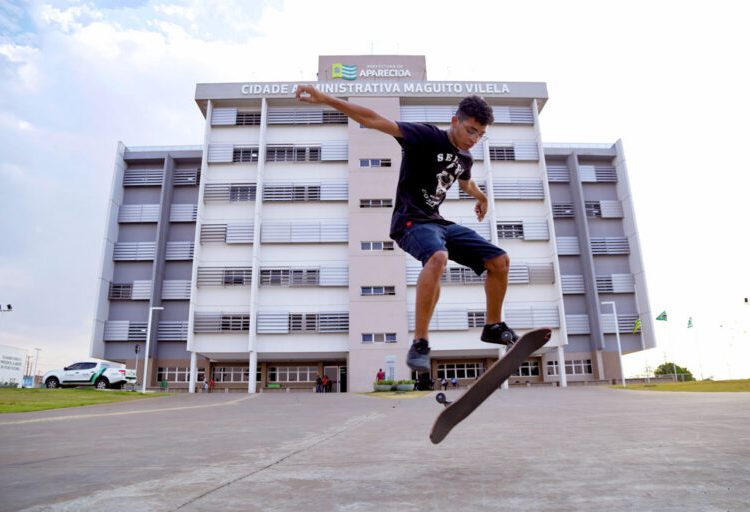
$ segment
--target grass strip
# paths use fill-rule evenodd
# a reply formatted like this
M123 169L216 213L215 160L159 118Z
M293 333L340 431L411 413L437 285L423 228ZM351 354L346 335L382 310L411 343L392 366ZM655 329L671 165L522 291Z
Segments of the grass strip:
M169 395L166 393L150 393L144 394L139 392L86 389L52 389L36 388L32 389L0 388L0 413L15 413L39 411L53 409L85 406L143 399Z
M634 384L629 384L625 387L619 386L610 386L617 389L637 390L660 391L683 392L750 392L750 379L744 379L742 380L731 380L709 381L709 380L672 383Z

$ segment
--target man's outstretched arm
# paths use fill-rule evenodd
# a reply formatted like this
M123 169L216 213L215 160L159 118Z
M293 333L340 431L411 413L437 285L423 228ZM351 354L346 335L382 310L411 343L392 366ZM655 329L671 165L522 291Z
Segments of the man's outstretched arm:
M403 137L398 124L391 120L385 118L376 112L366 107L348 102L325 94L317 90L314 86L308 85L301 85L296 88L295 95L299 101L315 104L325 104L343 113L355 121L368 128L375 129L395 137Z
M474 210L478 221L481 223L488 211L488 200L485 195L472 179L464 180L459 179L458 181L460 189L462 190L477 200Z

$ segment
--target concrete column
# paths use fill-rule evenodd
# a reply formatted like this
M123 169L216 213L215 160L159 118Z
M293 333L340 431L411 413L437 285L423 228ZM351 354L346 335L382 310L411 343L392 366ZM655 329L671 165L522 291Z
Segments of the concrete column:
M188 387L189 393L195 393L197 376L197 354L194 352L190 352L190 365L189 388Z
M254 215L254 224L252 254L252 277L250 291L250 305L249 314L250 318L248 340L249 366L249 376L248 393L252 394L256 393L255 374L257 370L257 353L255 349L257 334L257 307L260 278L260 268L263 192L264 173L266 154L266 142L268 107L267 99L263 97L261 105L261 115L259 141L259 146Z
M567 387L567 378L565 366L565 360L564 347L561 345L557 347L558 367L559 379L560 387Z

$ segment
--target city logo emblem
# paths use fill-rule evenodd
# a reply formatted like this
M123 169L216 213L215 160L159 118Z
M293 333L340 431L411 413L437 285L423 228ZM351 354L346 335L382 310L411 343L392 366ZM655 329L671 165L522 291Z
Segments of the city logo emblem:
M331 66L331 79L340 78L347 80L355 80L357 76L357 65L345 65L340 63L336 63Z

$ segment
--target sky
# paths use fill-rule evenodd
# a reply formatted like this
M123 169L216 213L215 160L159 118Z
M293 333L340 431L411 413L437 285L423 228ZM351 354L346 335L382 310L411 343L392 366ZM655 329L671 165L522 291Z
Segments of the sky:
M749 229L750 170L743 154L750 108L747 54L750 38L741 1L505 1L381 0L377 2L284 0L38 1L0 0L0 304L12 304L14 311L0 313L0 344L39 351L40 372L87 358L117 141L130 146L202 144L203 118L194 101L195 83L315 80L319 55L395 54L426 56L429 80L546 82L550 94L539 121L544 142L611 143L622 138L628 167L652 312L668 311L668 322L656 322L658 348L623 358L627 375L635 375L670 359L705 378L750 378L750 298Z

